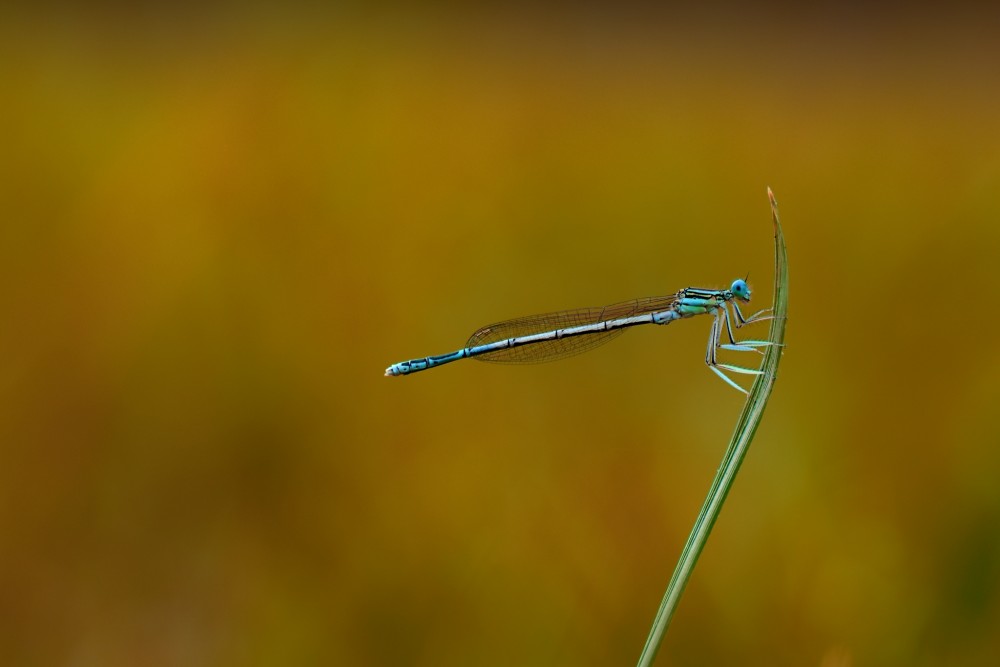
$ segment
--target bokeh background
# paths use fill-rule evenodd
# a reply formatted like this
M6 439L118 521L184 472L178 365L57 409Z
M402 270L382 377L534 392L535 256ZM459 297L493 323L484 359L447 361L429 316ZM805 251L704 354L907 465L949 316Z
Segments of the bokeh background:
M636 661L672 569L722 454L743 399L703 367L707 320L633 332L599 351L554 364L515 367L465 362L402 379L381 377L390 362L456 349L477 326L508 317L727 284L748 272L759 302L770 302L773 259L767 185L780 202L789 250L791 316L781 374L762 426L659 654L661 665L984 665L1000 657L1000 472L996 274L1000 250L1000 27L996 15L961 9L864 12L845 6L802 14L720 6L691 11L584 8L270 10L235 3L224 9L178 12L115 8L57 13L6 10L0 25L0 589L0 664L9 665L620 665Z

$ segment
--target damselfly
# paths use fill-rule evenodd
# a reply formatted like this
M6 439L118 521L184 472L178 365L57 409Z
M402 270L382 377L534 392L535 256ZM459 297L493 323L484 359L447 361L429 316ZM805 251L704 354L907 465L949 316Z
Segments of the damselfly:
M737 302L750 303L751 291L744 279L736 279L729 289L717 290L689 287L670 296L642 298L603 307L562 311L508 320L482 327L469 338L465 347L452 353L414 359L393 364L385 370L385 376L400 376L432 368L464 358L503 363L531 363L549 361L574 355L594 348L613 339L630 327L645 324L665 325L673 321L705 314L713 316L705 359L709 368L731 386L742 392L748 393L722 371L758 376L762 371L719 362L716 355L719 349L741 352L757 351L774 343L763 340L735 340L733 329L772 318L767 308L745 318ZM730 342L723 343L723 331Z

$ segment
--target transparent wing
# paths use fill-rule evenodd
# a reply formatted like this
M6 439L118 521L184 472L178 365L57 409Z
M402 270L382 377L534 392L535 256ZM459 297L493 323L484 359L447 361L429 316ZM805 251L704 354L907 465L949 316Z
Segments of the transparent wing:
M472 334L467 343L467 347L482 345L509 338L523 336L638 315L669 310L677 299L676 295L636 299L603 307L561 311L507 320L482 327ZM491 352L473 357L478 360L501 363L532 363L545 362L572 356L597 347L622 334L627 329L620 328L614 330L549 340Z

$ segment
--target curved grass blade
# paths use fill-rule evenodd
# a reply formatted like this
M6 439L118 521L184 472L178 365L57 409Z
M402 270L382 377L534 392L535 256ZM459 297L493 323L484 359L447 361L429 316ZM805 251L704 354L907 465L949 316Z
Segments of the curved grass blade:
M755 433L774 385L783 348L787 311L787 292L788 284L786 248L779 218L777 203L769 187L768 191L774 227L775 253L775 279L773 313L768 340L777 344L766 347L761 368L764 372L754 381L721 464L679 559L638 662L639 667L648 667L652 665L663 637L697 561L718 516Z

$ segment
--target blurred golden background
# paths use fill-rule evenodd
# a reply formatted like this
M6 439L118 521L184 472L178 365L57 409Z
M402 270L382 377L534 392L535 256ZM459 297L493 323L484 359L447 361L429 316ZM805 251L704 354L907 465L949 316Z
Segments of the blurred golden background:
M402 379L381 377L389 363L457 349L478 326L515 316L728 284L749 271L757 302L771 301L772 240L766 186L778 197L789 247L790 305L786 355L762 427L659 653L661 665L984 665L1000 657L1000 443L995 275L1000 253L1000 30L996 15L914 10L871 16L846 8L793 16L720 7L697 12L582 9L273 11L233 4L226 10L173 14L123 9L47 15L7 10L0 27L2 157L0 163L0 654L2 665L628 665L636 661L678 555L720 459L743 398L705 370L706 319L636 330L599 351L553 364L514 367L465 362Z

